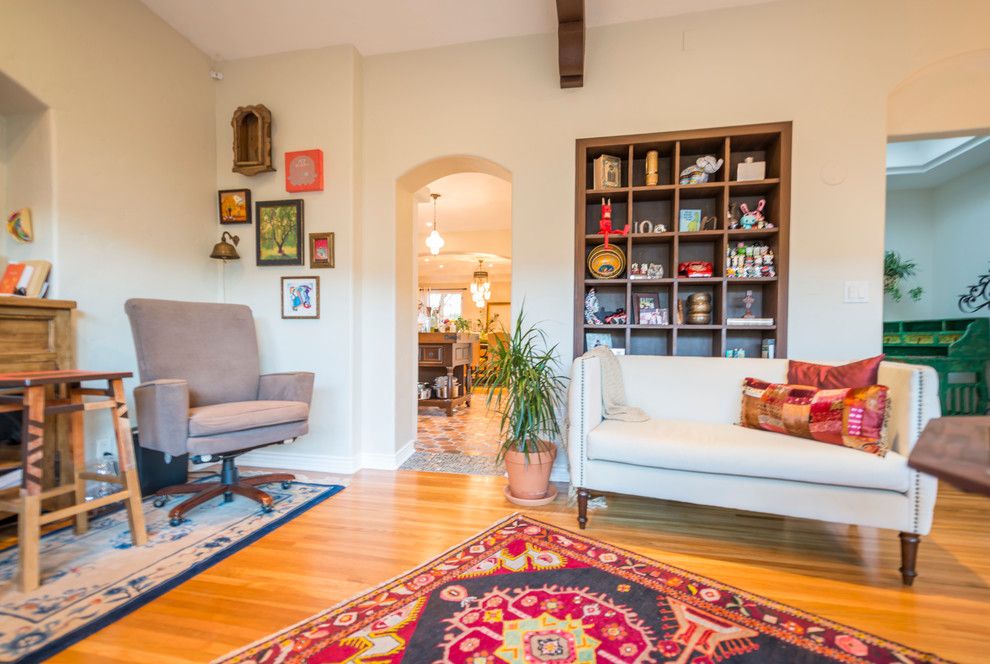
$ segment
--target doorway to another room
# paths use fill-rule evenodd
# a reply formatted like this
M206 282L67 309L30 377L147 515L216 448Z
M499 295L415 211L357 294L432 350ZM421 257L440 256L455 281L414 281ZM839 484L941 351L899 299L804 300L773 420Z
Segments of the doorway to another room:
M940 397L943 415L981 415L988 412L988 366L990 362L990 170L990 135L967 135L888 143L884 278L884 351L890 359L931 365L938 372Z
M480 172L459 172L436 179L415 193L417 292L417 431L414 454L401 468L408 469L500 476L503 472L497 463L499 419L486 405L486 393L478 383L491 347L511 322L511 183L506 179Z

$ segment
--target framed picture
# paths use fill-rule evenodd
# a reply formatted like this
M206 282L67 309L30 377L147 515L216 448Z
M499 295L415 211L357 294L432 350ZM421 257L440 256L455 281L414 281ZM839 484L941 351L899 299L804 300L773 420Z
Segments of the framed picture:
M271 265L304 265L304 255L303 233L304 229L303 203L302 199L256 202L256 264L260 266Z
M486 305L486 309L485 318L487 327L495 324L491 331L496 332L506 331L511 333L512 328L511 311L511 306L510 302L503 302L489 301Z
M282 276L281 281L281 306L283 319L316 319L320 318L319 305L319 276L289 277Z
M321 149L312 149L303 151L285 152L285 184L287 192L320 191L324 190L323 167L323 154Z
M220 224L230 224L251 223L251 193L249 189L218 190L218 208Z
M635 317L635 323L641 325L665 325L669 324L669 317L668 310L660 306L660 301L659 294L651 293L633 293L633 302Z
M602 333L592 333L590 332L585 334L586 340L586 347L589 351L598 347L605 347L611 349L614 355L625 355L625 349L615 347L613 341L611 333L606 332Z
M309 233L309 265L311 269L328 268L334 268L334 233Z

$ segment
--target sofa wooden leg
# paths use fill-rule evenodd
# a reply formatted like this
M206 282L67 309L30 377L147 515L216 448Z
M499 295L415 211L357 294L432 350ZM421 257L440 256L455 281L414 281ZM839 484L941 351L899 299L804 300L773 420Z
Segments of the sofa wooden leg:
M899 535L901 547L901 565L900 570L902 577L903 584L907 586L913 585L914 578L917 577L916 566L918 547L921 539L918 534L901 532Z
M577 488L578 510L578 521L580 529L585 529L588 520L587 515L587 510L590 493L587 489L581 488Z

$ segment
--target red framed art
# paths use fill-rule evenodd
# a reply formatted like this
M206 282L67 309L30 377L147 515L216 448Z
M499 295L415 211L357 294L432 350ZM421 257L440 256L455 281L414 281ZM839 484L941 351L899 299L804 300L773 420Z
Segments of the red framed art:
M323 164L323 154L321 149L314 149L310 150L285 152L285 186L287 192L322 191L324 187Z

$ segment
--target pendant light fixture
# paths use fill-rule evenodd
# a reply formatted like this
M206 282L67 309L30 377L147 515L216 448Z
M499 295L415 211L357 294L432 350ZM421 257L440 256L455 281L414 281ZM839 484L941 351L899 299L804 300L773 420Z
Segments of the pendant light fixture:
M426 240L426 244L432 255L438 255L445 242L441 236L438 229L437 214L437 200L441 195L437 193L430 193L433 200L433 227L431 232Z
M473 280L470 286L470 290L474 304L479 308L485 305L486 302L490 300L491 294L488 273L483 267L483 259L479 259L479 265L473 276Z

